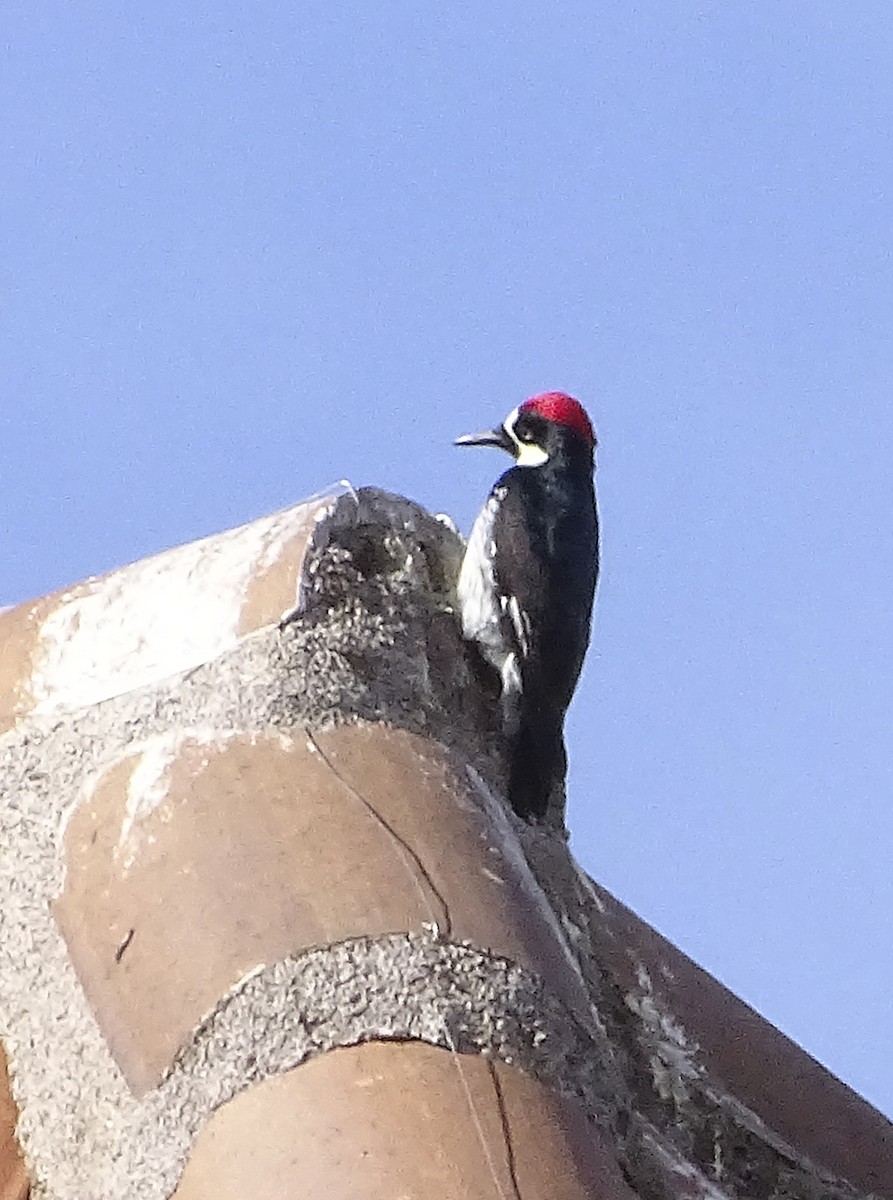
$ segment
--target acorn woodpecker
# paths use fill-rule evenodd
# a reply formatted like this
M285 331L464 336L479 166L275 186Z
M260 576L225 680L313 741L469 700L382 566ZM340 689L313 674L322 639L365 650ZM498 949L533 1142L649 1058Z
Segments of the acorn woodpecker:
M455 444L494 446L511 453L516 462L495 484L471 531L457 586L463 633L501 675L502 721L508 753L508 799L514 811L524 818L545 816L555 784L563 778L566 761L563 734L564 718L580 673L588 645L599 558L599 533L593 475L596 438L583 406L565 393L551 392L532 397L511 412L501 427L484 433L460 437Z

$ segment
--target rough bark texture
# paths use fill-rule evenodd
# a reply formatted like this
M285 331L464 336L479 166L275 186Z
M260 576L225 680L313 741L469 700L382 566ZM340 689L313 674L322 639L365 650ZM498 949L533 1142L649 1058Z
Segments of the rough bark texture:
M34 1200L228 1200L237 1197L496 1197L531 1200L727 1197L774 1200L893 1196L893 1129L882 1117L583 875L568 854L557 797L549 826L528 828L507 811L494 694L461 641L450 605L462 544L450 528L401 498L369 490L318 496L295 508L0 614L0 901L0 1029L10 1077L0 1074L0 1200L23 1200L29 1173Z

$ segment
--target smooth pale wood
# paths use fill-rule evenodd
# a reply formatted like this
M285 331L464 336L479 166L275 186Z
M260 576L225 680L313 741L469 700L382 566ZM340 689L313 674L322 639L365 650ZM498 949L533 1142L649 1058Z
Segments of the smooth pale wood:
M295 607L302 568L320 517L333 510L339 495L333 491L235 529L176 548L0 612L0 734L14 727L23 718L36 713L69 711L121 694L209 661L250 633L276 624Z
M419 1200L635 1200L615 1161L578 1106L509 1067L417 1043L376 1043L334 1051L239 1095L216 1112L198 1138L173 1200Z
M241 735L216 744L184 737L163 770L150 773L141 815L132 816L143 756L132 751L104 774L73 816L65 833L66 883L53 908L76 968L119 1066L137 1094L158 1083L192 1030L223 994L254 968L289 954L358 936L415 930L436 922L443 935L513 959L541 976L585 1020L587 996L562 948L551 915L519 857L510 828L492 821L470 798L445 749L430 740L382 725L341 727L319 738ZM154 742L145 753L161 753Z

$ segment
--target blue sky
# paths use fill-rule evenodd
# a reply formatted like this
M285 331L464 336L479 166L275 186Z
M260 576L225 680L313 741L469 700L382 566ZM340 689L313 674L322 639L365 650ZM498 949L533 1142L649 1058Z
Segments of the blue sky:
M885 1112L893 1114L890 1062L893 643L890 618L893 328L893 14L888 3L529 3L276 4L64 3L7 5L0 59L3 152L0 197L0 464L3 542L0 602L11 603L279 508L344 477L402 492L468 526L504 461L494 452L452 449L453 436L494 423L532 391L561 387L582 397L597 425L605 560L592 650L569 725L574 850L594 876Z

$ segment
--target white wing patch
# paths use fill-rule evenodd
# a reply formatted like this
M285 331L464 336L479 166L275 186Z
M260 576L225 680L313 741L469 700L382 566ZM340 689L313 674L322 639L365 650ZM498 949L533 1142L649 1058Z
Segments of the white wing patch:
M521 609L516 596L505 596L500 599L503 611L508 613L522 653L522 657L526 658L529 653L529 646L531 627L528 615Z
M497 509L505 493L505 488L496 488L475 520L461 568L457 588L462 620L463 635L467 639L479 642L488 658L499 668L505 652L500 653L502 639L500 635L500 615L496 594L493 561L495 550L492 534L493 525Z
M506 655L502 664L501 673L503 697L512 693L522 693L523 685L516 654L511 652Z
M506 494L506 488L502 486L494 489L474 523L461 568L457 588L464 637L477 643L484 655L500 674L504 693L519 693L522 689L519 658L524 659L529 653L531 628L528 616L521 608L515 596L498 595L494 570L495 547L493 529L496 513ZM506 617L514 634L514 645L509 644L506 627Z

